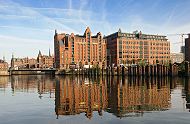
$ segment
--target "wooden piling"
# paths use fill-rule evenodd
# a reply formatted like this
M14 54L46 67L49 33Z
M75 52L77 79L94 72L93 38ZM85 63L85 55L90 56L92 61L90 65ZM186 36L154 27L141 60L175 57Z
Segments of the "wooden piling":
M122 75L124 78L125 74L125 70L124 72L125 68L126 67L122 66Z
M169 76L173 76L173 67L171 63L169 63L169 67L168 72Z
M141 66L141 75L144 76L145 74L145 70L144 66Z
M189 62L187 61L185 61L185 76L189 76Z
M145 76L149 77L150 75L149 65L146 65L145 68Z
M153 76L153 67L154 66L150 65L150 76Z
M154 72L155 73L153 73L155 77L157 74L157 66L155 65L153 66L154 70L153 68Z
M158 77L159 75L160 77L160 64L157 64L156 68L157 66L157 72L156 72Z
M117 74L119 77L120 74L120 70L119 72L120 67L118 65L117 67Z
M129 76L133 75L131 73L131 66L128 66L128 76Z

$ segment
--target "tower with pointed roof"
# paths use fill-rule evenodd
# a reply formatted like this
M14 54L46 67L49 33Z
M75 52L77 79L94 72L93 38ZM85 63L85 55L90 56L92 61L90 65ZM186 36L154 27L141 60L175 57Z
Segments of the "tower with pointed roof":
M42 54L40 50L39 51L37 58L37 64L40 69L42 65Z
M49 57L51 57L50 47L49 50Z

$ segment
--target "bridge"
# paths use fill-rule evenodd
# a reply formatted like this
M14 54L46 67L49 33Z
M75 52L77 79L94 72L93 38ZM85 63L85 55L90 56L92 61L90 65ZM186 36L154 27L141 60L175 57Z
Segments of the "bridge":
M56 71L56 69L20 69L18 70L10 69L8 70L11 76L12 75L41 75L39 74L43 75L41 74L47 74L54 75Z

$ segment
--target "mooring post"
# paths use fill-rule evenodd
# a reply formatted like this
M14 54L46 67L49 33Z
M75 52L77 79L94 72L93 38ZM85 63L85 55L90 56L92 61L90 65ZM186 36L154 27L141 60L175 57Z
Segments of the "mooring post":
M156 69L157 67L157 72L156 72L158 77L159 75L160 77L160 64L157 64Z
M150 65L150 76L153 76L153 67L154 66Z
M150 76L149 65L146 65L145 68L145 74L148 78Z
M131 76L131 66L128 66L128 76Z
M141 73L143 77L145 75L144 71L145 73L145 67L143 66L141 66Z
M189 62L187 61L185 61L185 76L189 76Z
M117 66L117 76L121 75L119 73L119 66Z
M173 66L170 62L169 64L169 68L168 73L169 71L169 76L173 76Z

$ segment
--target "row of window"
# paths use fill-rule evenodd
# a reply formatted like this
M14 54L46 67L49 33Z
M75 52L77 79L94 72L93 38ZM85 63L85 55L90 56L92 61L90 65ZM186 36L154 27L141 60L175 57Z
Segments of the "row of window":
M165 36L151 35L147 35L143 34L141 35L145 38L149 38L156 39L154 38L159 39L165 39ZM137 34L124 33L122 33L122 36L131 37L135 37L136 35Z
M148 54L150 52L146 51L142 52L141 50L141 52L136 50L134 51L130 51L124 50L123 53L131 53L142 54L143 53ZM171 54L168 52L163 52L155 51L151 51L150 54ZM120 51L121 53L123 52L121 51Z
M123 58L143 58L142 56L134 55L123 55ZM152 58L171 58L168 56L150 56L151 59ZM147 56L146 54L144 57L145 58L149 58L148 54ZM121 57L120 56L120 58L121 58Z
M124 42L120 41L119 40L119 44L123 44L121 43L126 44L139 44L144 45L142 44L146 45L149 45L149 42L137 41L122 41ZM153 43L155 42L152 43L151 41L150 45L153 45L160 46L158 45L163 46L169 46L169 43L155 43L157 42Z
M156 50L154 49L159 50L170 50L170 48L168 47L150 47L151 50Z
M159 50L170 50L170 48L168 47L150 47L150 50L156 50L154 49ZM139 49L144 48L140 46L123 46L124 49ZM123 47L120 45L119 48L120 49ZM144 47L145 48L143 49L148 49L148 47Z
M152 51L154 52L150 52L150 54L171 54L168 52L162 52Z

